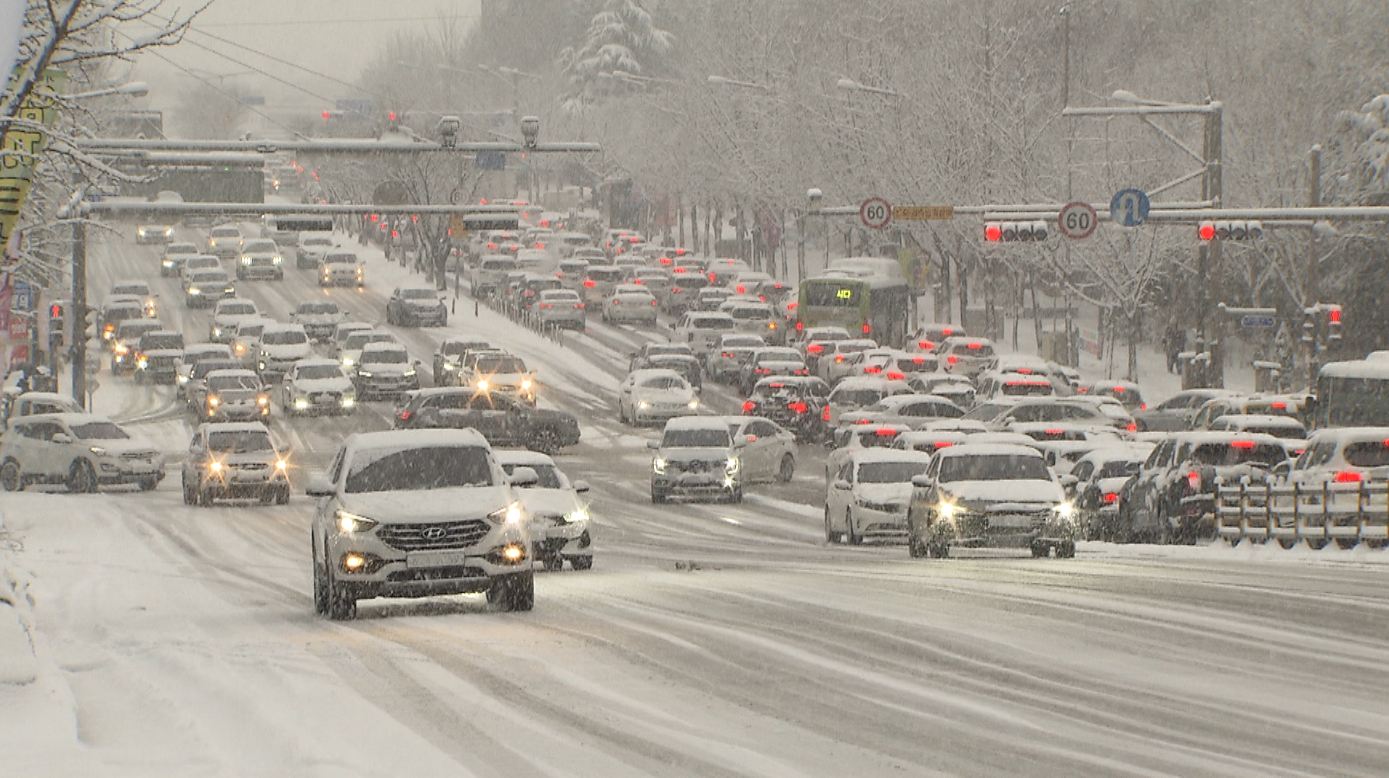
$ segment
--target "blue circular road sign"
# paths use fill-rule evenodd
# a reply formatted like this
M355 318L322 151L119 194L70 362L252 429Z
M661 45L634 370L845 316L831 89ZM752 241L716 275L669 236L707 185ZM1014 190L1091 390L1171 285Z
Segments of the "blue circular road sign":
M1116 192L1110 203L1110 215L1112 221L1126 227L1137 227L1144 223L1149 213L1151 204L1148 194L1142 190L1134 188L1128 188Z

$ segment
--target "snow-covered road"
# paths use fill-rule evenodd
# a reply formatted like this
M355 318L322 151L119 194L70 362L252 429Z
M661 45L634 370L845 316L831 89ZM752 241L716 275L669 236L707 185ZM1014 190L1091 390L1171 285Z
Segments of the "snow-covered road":
M548 402L580 415L585 442L559 458L567 473L593 483L598 556L592 572L537 573L535 611L522 614L489 613L480 597L365 602L356 622L334 623L313 617L308 558L309 502L300 494L286 507L186 508L177 491L177 468L155 493L78 496L27 492L1 495L0 618L26 625L19 641L0 641L0 775L583 775L1235 774L1257 776L1385 773L1389 709L1389 551L1083 545L1075 561L981 554L943 561L910 561L901 546L830 547L823 543L821 452L805 448L799 476L790 484L759 487L739 506L652 506L647 499L648 452L607 406L626 359L617 347L647 336L600 325L560 347L461 301L448 329L481 334L539 364ZM186 444L189 426L166 388L141 388L103 372L97 407L138 427L175 459ZM302 479L350 430L388 427L389 404L370 403L352 418L273 423L275 433L294 445ZM119 240L95 244L93 288L103 292L112 277L155 277L155 252ZM292 267L284 284L243 283L244 291L280 319L298 302L324 293ZM329 293L366 319L380 320L385 296L403 270L370 261L368 290ZM166 278L164 314L196 339L208 316L186 311ZM444 330L400 330L403 341L425 361Z

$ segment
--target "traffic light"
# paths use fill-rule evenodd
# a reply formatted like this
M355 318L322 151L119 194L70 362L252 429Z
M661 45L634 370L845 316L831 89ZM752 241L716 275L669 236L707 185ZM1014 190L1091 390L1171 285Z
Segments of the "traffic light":
M81 320L83 328L83 334L87 340L97 337L99 312L98 309L88 306L84 312Z
M397 112L392 110L387 113L387 122L386 127L388 131L399 131L399 118Z
M1263 229L1262 222L1255 220L1248 221L1203 221L1198 224L1198 237L1201 242L1208 243L1213 240L1233 240L1238 241L1263 239Z
M1342 337L1342 307L1338 304L1330 304L1326 306L1327 317L1326 324L1327 326L1326 337L1328 343L1335 343L1340 341Z
M1310 344L1316 340L1317 320L1316 312L1315 308L1303 308L1302 334L1301 337L1302 342Z
M50 304L49 313L50 328L61 328L63 320L63 303L55 302Z
M986 242L1002 242L1043 241L1047 239L1049 231L1047 223L1041 220L1021 222L986 222L984 228L984 237Z

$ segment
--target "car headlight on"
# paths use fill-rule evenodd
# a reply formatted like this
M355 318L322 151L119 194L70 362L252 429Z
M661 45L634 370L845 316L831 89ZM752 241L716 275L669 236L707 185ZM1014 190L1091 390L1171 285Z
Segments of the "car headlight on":
M275 469L281 473L283 473L287 471L289 464L288 460L282 457L275 460Z
M265 394L261 394L257 396L257 405L264 407L268 406L270 402L269 396Z
M953 521L964 515L966 511L955 503L943 500L937 506L937 515L941 520L949 522Z
M512 503L487 515L488 519L498 524L513 525L520 525L526 516L522 505L518 502L512 502Z
M99 446L93 446L89 447L90 454L91 453L97 456L104 456L107 452L106 448Z
M241 264L244 266L250 266L252 263L252 258L249 256L243 256L241 259Z
M1053 509L1058 518L1067 521L1073 520L1075 513L1075 507L1072 502L1068 501L1057 504Z
M477 382L477 389L481 392L488 392L490 385L488 379L479 379Z
M136 363L138 368L143 370L148 368L149 363L148 359L142 356L138 359Z
M443 369L448 372L452 372L457 370L457 365L446 361L443 365Z
M404 371L403 375L406 377L412 377L416 375L416 370L412 368L409 368Z
M583 507L577 507L564 516L567 523L574 523L587 522L590 518L587 509Z
M341 398L341 407L345 408L349 408L355 406L355 396L348 395Z
M171 227L165 227L162 232L167 237L172 235L173 231Z
M222 462L217 460L211 460L208 464L209 471L214 474L220 474L224 471L224 466Z
M177 383L181 385L187 384L190 379L188 375L182 374L178 374L176 377Z
M196 287L189 287L188 294L193 296L197 296L201 294L200 288Z
M220 337L223 333L222 328L214 325L213 330L213 337Z
M693 410L697 410L699 406L699 401L696 397L696 399L691 399L687 404L688 409Z
M378 525L376 521L369 518L342 510L338 510L335 515L337 530L343 534L352 534L366 532Z
M373 372L364 370L358 370L358 376L364 378L369 378L373 377Z
M667 461L663 458L658 456L653 459L652 465L654 473L659 474L665 474L667 467Z
M207 398L207 403L209 407L214 408L218 407L220 404L220 398L216 395L209 395Z
M342 365L346 368L350 368L355 364L355 360L350 357L342 357Z
M740 468L740 460L736 457L729 457L725 464L726 472L730 474L736 473Z
M281 265L283 261L282 256L277 254L272 257L272 263L275 265Z
M293 402L294 408L297 410L304 410L308 409L309 403L308 399L304 397L296 397Z
M524 391L529 391L533 386L533 381L529 378L524 378L520 383L520 388Z
M651 402L644 400L638 402L637 406L639 410L648 410L651 406Z
M174 266L174 262L169 259L165 259L161 261L164 268L171 268Z
M123 343L117 342L113 348L114 353L120 356L128 354L129 350L128 346Z

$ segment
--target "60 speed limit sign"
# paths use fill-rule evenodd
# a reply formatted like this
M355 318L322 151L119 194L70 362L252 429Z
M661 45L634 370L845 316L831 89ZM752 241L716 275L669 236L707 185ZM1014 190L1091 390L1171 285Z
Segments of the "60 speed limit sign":
M1076 201L1068 203L1061 208L1058 215L1058 224L1060 232L1068 238L1077 239L1089 238L1094 232L1098 223L1096 211L1092 206L1084 202Z
M892 208L888 201L880 197L869 197L862 202L859 211L860 219L864 226L871 229L883 229L891 223L892 217Z

